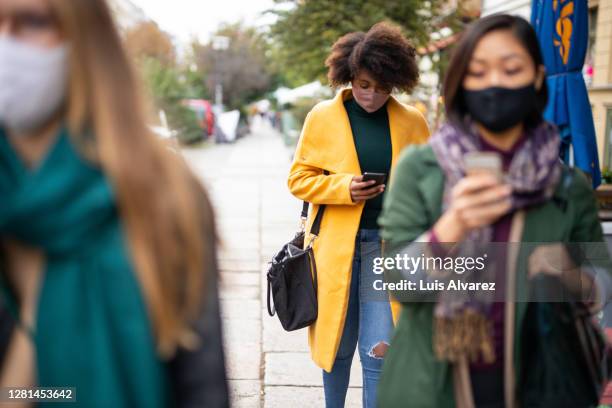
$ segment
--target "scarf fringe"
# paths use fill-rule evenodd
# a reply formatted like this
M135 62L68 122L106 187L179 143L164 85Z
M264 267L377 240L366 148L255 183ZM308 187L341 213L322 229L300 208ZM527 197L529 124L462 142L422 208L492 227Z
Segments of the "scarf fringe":
M471 362L475 362L480 356L487 365L493 363L496 359L492 336L492 323L482 314L470 309L464 311L459 315L452 318L437 316L434 320L434 336L433 343L435 355L438 359L456 363L464 356Z

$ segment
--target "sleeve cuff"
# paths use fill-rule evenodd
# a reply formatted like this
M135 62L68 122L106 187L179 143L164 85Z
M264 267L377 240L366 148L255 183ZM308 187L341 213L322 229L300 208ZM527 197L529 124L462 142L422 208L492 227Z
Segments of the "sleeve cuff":
M343 183L345 186L343 189L345 195L344 199L347 204L352 205L357 205L357 202L354 202L352 199L350 188L351 183L353 178L353 174L346 174L345 179Z
M431 229L428 234L429 242L429 247L433 256L440 257L444 258L450 254L451 250L447 249L439 240L433 229Z

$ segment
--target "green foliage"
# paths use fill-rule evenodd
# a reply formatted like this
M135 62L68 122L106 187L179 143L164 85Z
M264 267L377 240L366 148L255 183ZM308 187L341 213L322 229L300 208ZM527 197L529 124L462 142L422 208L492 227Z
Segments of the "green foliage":
M181 79L183 84L182 85L184 94L184 98L193 99L205 99L210 100L212 96L208 89L206 85L205 77L202 72L196 69L189 69L182 73Z
M297 129L301 129L305 121L307 114L311 111L313 107L320 100L313 98L301 98L296 101L292 105L289 110L294 117L298 125Z
M602 182L605 184L612 184L612 171L608 168L607 167L602 170L601 178L602 176Z
M169 127L174 131L177 131L177 136L180 143L187 144L194 143L202 140L204 136L204 131L199 124L195 113L191 110L177 103L170 105L165 109L168 120Z
M157 108L165 112L170 129L177 132L177 137L181 143L192 143L201 140L203 136L203 131L199 125L195 113L181 104L183 98L200 98L204 97L203 85L198 89L197 73L191 71L181 72L178 68L165 65L157 59L149 58L141 60L144 77Z
M287 79L293 83L303 83L318 79L324 82L326 73L324 62L334 42L343 35L355 31L366 31L375 23L385 20L399 24L408 38L417 46L425 44L428 40L441 0L310 0L306 1L296 0L274 0L280 4L293 4L290 9L272 11L278 16L278 20L271 28L270 35L275 45L273 56L280 65L280 70L286 73Z
M188 67L177 65L175 50L171 38L153 22L145 22L127 31L124 39L126 47L140 70L156 109L164 111L171 130L177 132L179 141L186 143L194 142L202 138L203 132L199 125L195 113L182 105L182 99L200 99L209 97L206 87L203 74L197 70L196 64L192 64Z

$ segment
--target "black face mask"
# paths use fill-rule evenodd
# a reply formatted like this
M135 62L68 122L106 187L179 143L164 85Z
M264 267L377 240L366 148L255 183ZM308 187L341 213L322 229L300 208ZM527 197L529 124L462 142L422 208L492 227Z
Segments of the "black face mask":
M469 113L473 119L481 124L488 129L494 132L500 132L509 129L523 121L533 109L536 99L536 90L534 84L530 84L520 88L512 88L492 87L475 91L463 90L465 104Z

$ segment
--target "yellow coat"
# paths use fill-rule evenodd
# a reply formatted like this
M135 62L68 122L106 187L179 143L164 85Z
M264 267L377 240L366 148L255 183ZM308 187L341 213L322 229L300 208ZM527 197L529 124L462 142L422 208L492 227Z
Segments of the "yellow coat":
M362 174L348 117L343 102L352 96L351 89L340 92L333 100L324 101L316 105L307 116L296 150L288 179L288 186L293 195L314 205L307 226L308 232L320 204L327 204L320 230L320 234L313 244L318 274L318 319L309 329L309 342L312 358L317 365L329 372L332 368L342 335L348 303L354 245L364 203L354 203L351 198L349 187L353 176ZM387 105L392 147L392 169L402 149L411 144L424 142L430 137L426 121L418 110L400 103L391 96ZM399 304L392 306L395 321L399 310ZM306 245L313 237L308 236ZM323 175L325 169L330 175Z

